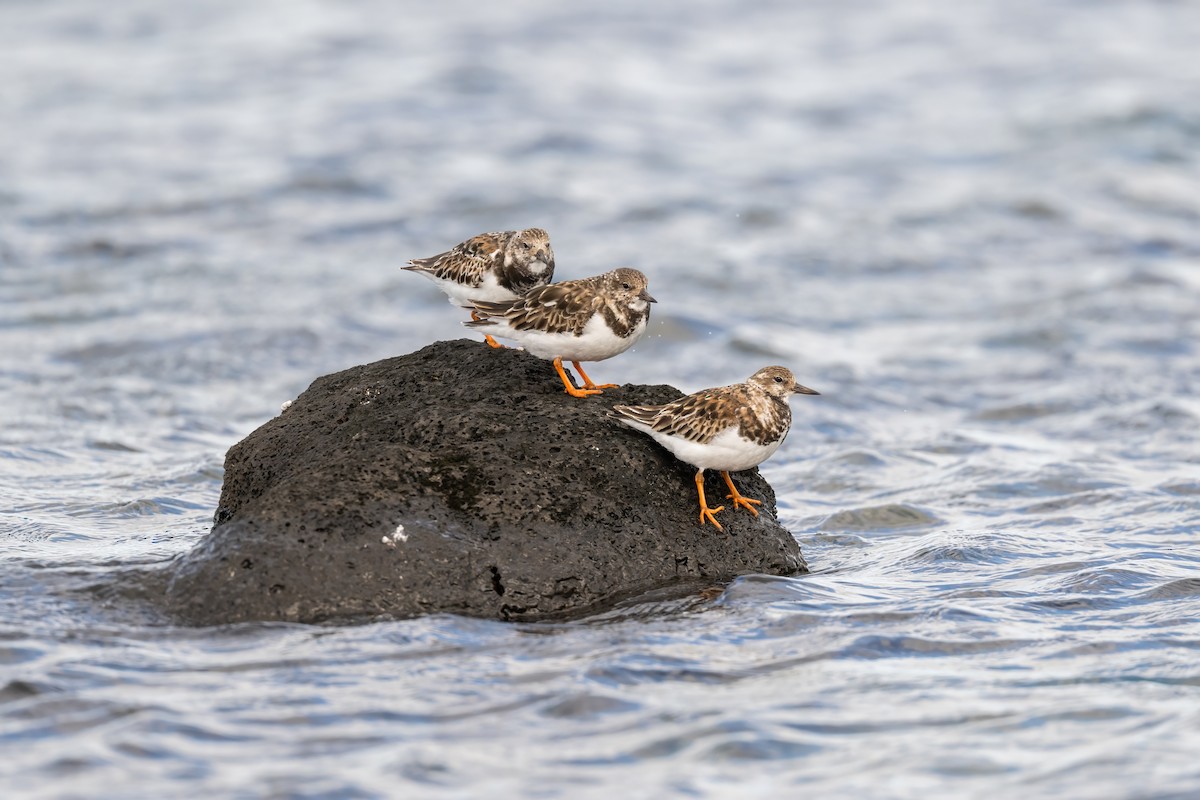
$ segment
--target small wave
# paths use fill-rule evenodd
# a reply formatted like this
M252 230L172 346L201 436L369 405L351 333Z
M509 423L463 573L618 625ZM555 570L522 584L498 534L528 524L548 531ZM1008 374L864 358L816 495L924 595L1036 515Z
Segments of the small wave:
M541 710L542 714L549 717L564 719L589 719L608 714L633 711L641 708L640 704L611 696L592 693L578 693L556 700Z
M911 636L888 636L871 635L860 637L842 650L842 655L849 658L864 659L917 656L923 657L985 654L1017 649L1028 645L1029 641L1012 639L962 640L942 640Z
M1200 596L1200 578L1185 578L1168 582L1138 595L1137 599L1144 601L1170 600Z
M919 528L940 524L942 520L931 512L906 504L886 504L888 505L857 508L837 512L829 517L821 524L820 529L826 531L877 531Z
M586 678L601 685L616 687L633 686L645 684L688 683L711 685L721 685L735 682L744 677L738 673L729 673L717 670L679 662L671 663L672 659L659 659L653 665L639 666L616 664L595 666L587 671Z
M984 422L1012 422L1027 421L1070 412L1077 410L1076 404L1069 402L1039 401L1004 405L978 411L971 416L973 420Z
M1021 548L1015 544L1010 545L1006 538L995 533L940 532L918 540L916 549L903 559L911 563L936 565L968 563L973 564L1000 564L1020 556Z

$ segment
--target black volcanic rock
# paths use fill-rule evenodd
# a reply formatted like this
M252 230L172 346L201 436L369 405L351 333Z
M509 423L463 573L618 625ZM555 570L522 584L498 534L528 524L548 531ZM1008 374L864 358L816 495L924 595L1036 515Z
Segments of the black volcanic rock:
M693 471L649 439L606 417L613 404L663 403L681 395L674 387L627 385L584 400L566 396L549 363L522 352L459 340L319 378L290 407L229 450L214 528L194 549L174 562L166 596L171 613L195 625L252 620L314 621L357 615L411 616L438 611L522 621L584 614L648 590L726 580L745 573L792 574L806 569L797 543L776 521L774 492L755 469L734 476L744 494L765 500L758 517L730 507L720 515L726 534L699 525ZM718 473L709 477L706 492L716 500L728 493ZM619 374L619 360L604 366Z

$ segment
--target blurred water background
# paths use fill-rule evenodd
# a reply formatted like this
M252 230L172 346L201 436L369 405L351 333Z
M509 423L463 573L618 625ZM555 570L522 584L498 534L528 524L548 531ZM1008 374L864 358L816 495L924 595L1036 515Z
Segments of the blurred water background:
M380 0L173 3L10 0L0 4L0 789L2 797L738 797L1200 797L1200 350L1200 6L1193 2L774 0L387 3ZM714 601L651 602L572 624L514 625L446 616L355 625L251 625L201 630L173 627L97 587L186 550L209 530L227 449L320 375L467 334L435 288L397 268L482 231L532 226L551 231L562 280L630 264L646 271L659 305L644 343L591 371L599 381L669 382L688 390L740 380L765 363L784 363L823 397L795 399L793 435L764 470L814 571L797 579L743 577Z

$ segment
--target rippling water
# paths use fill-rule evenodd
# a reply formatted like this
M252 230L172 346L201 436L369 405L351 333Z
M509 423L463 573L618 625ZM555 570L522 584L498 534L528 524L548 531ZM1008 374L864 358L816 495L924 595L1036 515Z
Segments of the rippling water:
M845 797L1192 797L1200 795L1200 351L1200 14L1193 2L835 2L557 3L209 2L189 4L60 2L0 4L0 768L0 795L38 797L215 795L301 797L775 797L803 792ZM648 601L573 624L520 626L446 616L348 626L251 625L196 630L173 627L119 587L124 569L167 561L206 534L218 496L224 452L319 375L463 334L458 317L431 287L396 268L483 230L535 225L552 231L562 279L632 264L648 272L658 304L652 334L634 351L597 368L600 381L670 382L689 390L742 379L764 363L784 363L824 396L796 400L793 436L764 470L815 573L798 579L741 578L714 601Z

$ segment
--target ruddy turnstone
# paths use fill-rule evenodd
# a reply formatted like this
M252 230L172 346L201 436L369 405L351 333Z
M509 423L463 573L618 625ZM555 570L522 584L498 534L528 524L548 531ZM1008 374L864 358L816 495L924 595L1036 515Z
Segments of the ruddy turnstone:
M786 399L794 393L816 395L820 392L798 384L790 370L780 366L768 366L759 370L744 383L702 390L666 404L649 406L614 406L614 416L621 422L652 437L681 460L698 468L695 479L699 501L701 526L707 521L722 530L714 515L725 507L711 508L706 504L702 475L706 469L720 470L731 493L726 497L757 516L756 508L762 501L741 496L728 473L754 467L769 458L780 446L790 429L791 413Z
M601 275L534 288L520 299L509 302L492 302L480 299L473 303L478 320L462 323L468 327L486 329L499 337L514 340L536 357L551 360L568 394L579 398L600 393L616 384L596 385L581 367L580 362L605 360L623 352L636 343L645 332L651 304L657 301L647 292L647 278L641 271L629 268L620 268ZM563 359L571 362L585 384L582 389L575 389L562 367Z
M553 278L554 258L547 232L539 227L517 231L492 232L480 234L457 245L448 251L428 258L412 259L403 269L416 272L431 279L448 297L451 304L472 309L472 298L489 302L506 302L515 300L534 288L548 284ZM487 343L494 347L502 347L490 336L486 336ZM472 319L479 318L472 312Z

